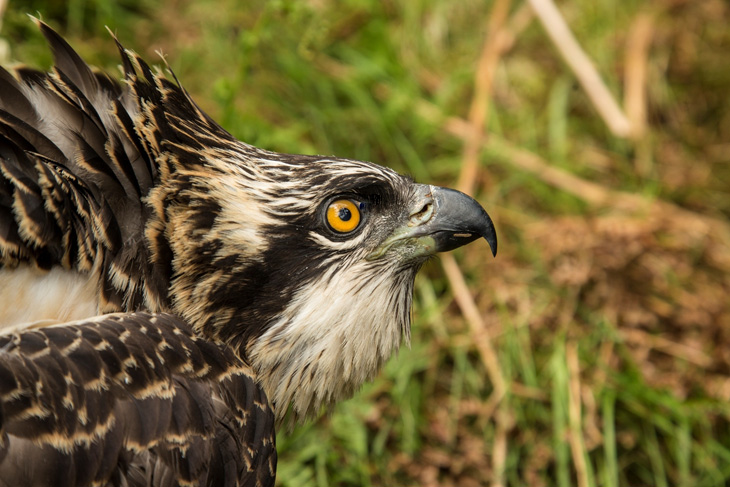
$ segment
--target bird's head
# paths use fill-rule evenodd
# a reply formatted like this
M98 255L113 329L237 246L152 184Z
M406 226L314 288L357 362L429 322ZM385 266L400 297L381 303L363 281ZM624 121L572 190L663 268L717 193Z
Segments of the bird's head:
M166 214L171 231L174 273L170 292L178 312L205 331L234 344L255 367L280 420L290 404L294 418L310 417L323 407L352 395L364 381L372 378L410 332L410 312L414 278L421 265L437 252L447 251L484 237L496 254L496 234L490 217L474 199L458 191L419 183L373 163L345 159L280 154L263 151L239 142L205 158L206 178L177 171L173 194L149 196L151 201L168 198Z

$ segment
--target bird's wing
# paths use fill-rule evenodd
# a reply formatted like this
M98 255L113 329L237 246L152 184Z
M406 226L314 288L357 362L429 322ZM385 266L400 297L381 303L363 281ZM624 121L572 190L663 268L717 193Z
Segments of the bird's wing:
M157 133L155 124L142 121L140 126L149 126L149 133L139 133L141 93L160 96L148 67L149 78L137 78L132 65L133 55L121 49L128 84L121 85L104 74L94 72L60 36L44 23L38 21L39 28L47 38L54 55L55 65L50 74L23 67L13 73L0 68L0 284L10 271L25 264L35 269L49 270L58 268L94 279L99 296L93 296L100 312L143 309L161 310L167 297L169 259L153 260L145 243L145 222L150 210L142 200L155 182L158 170L152 145ZM38 318L55 318L59 316L42 316Z
M250 368L225 345L196 337L188 325L173 315L138 313L107 315L88 320L0 336L0 486L169 485L262 486L273 485L276 463L273 413Z
M103 245L114 250L120 246L119 230L116 223L103 199L94 194L97 189L86 184L66 168L64 164L24 148L25 139L20 136L11 137L8 133L12 128L0 122L0 265L13 266L21 262L32 262L43 270L56 266L83 271L90 271ZM0 111L0 117L9 118L7 112Z

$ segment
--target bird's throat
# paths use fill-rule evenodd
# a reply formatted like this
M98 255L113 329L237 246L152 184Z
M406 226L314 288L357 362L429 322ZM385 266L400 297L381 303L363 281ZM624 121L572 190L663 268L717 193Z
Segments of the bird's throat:
M398 272L392 269L366 272L358 266L371 266L372 263L363 262L358 265L321 276L316 282L303 286L287 308L263 336L250 346L248 354L280 422L290 408L294 420L303 420L318 414L321 410L353 395L365 381L370 380L376 375L384 363L399 347L404 336L408 339L410 324L410 310L415 270L408 269ZM357 276L368 276L366 281L358 280Z

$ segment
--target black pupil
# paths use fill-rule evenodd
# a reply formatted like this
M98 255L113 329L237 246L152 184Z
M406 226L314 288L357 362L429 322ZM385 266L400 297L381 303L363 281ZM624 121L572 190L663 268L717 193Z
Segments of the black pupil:
M338 216L341 221L349 221L352 217L351 211L349 209L345 208L340 208L338 212Z

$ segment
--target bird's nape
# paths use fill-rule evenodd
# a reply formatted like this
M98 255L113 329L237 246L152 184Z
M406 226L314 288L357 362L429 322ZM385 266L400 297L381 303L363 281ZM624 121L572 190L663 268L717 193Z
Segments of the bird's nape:
M302 421L351 396L364 381L372 379L409 334L413 281L423 262L439 251L449 251L483 237L496 255L497 237L491 218L473 198L451 189L421 184L374 163L340 158L274 153L238 141L202 111L172 75L172 81L118 42L125 83L92 71L64 39L43 22L36 21L54 53L55 65L50 74L20 67L13 74L0 68L0 458L0 480L13 485L171 485L188 482L215 485L273 485L275 465L274 423L286 417ZM31 464L42 457L47 465L34 471ZM51 472L68 469L55 479Z

